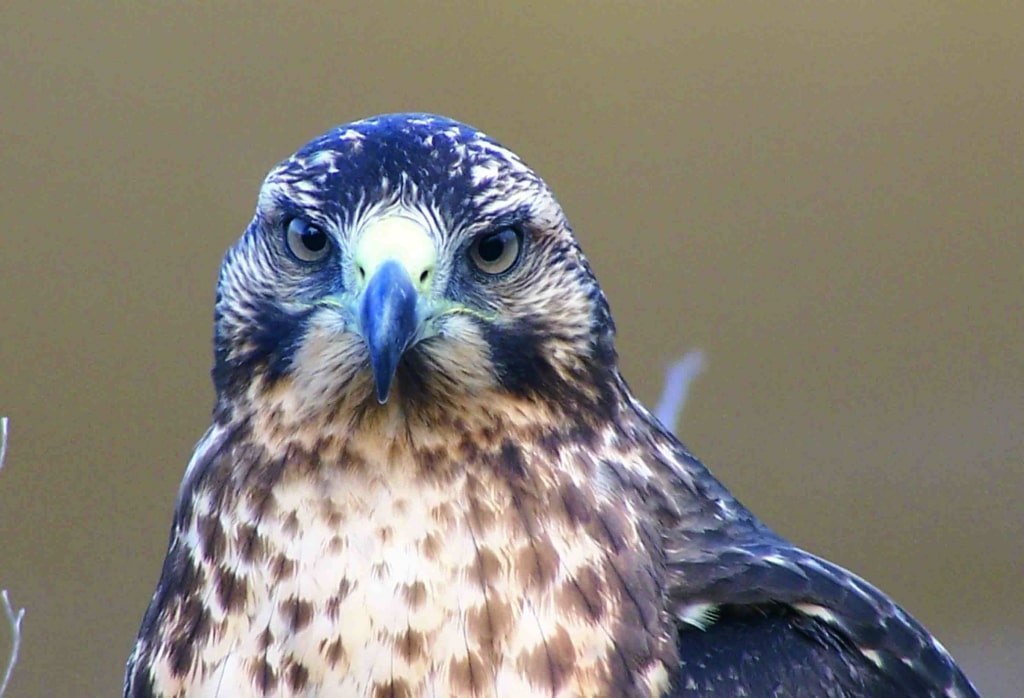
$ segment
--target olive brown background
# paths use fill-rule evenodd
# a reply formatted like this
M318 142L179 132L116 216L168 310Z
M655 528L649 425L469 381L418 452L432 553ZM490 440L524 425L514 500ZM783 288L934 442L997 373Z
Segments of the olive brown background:
M160 569L176 488L194 442L206 428L212 395L208 377L213 289L221 254L248 223L262 175L303 142L336 124L383 111L434 110L478 126L521 154L555 189L613 305L624 373L645 401L654 402L665 365L691 347L706 351L709 369L693 386L681 436L748 506L795 542L849 567L890 593L937 634L988 695L1014 695L1024 681L1024 354L1024 7L1017 3L888 2L814 3L334 4L31 3L9 0L0 7L0 411L12 419L8 461L0 476L0 582L28 612L11 696L118 695L124 660Z

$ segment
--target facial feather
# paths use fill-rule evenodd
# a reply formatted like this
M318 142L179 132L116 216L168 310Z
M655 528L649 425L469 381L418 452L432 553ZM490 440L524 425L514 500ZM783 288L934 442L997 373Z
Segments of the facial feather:
M217 300L215 383L222 394L239 395L231 386L290 381L307 406L346 402L348 391L365 387L353 377L368 367L361 343L351 341L354 319L315 304L317 298L343 291L357 283L350 268L353 244L368 223L397 210L422 222L437 247L440 263L433 280L439 292L463 309L437 318L437 336L410 351L396 382L403 400L455 406L461 394L478 395L482 390L511 389L523 394L578 382L588 366L607 370L613 355L608 308L553 196L542 181L513 154L467 127L453 126L439 130L436 123L426 120L397 128L366 121L315 141L273 170L264 185L256 214L246 233L225 257ZM503 278L486 279L472 269L465 252L474 236L500 225L519 225L524 232L523 264ZM303 215L326 229L339 253L315 269L296 264L283 249L281 227L294 215Z

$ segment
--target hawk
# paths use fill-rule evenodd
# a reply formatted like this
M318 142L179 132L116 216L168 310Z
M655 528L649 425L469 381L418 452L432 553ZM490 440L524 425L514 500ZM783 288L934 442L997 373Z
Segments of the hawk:
M164 567L127 666L124 696L975 696L971 684L937 640L889 598L855 575L787 542L755 517L634 397L619 372L608 304L551 190L519 157L473 128L438 116L394 113L341 126L315 139L268 173L251 224L224 257L216 293L213 425L197 445L180 487Z

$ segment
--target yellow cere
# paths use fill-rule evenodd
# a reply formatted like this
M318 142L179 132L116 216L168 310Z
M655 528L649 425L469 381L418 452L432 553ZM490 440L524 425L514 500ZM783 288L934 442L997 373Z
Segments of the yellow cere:
M359 270L361 283L365 284L385 261L397 261L405 269L417 291L423 293L429 288L437 261L437 252L433 239L422 223L403 215L390 215L371 221L360 234L355 251L354 260Z

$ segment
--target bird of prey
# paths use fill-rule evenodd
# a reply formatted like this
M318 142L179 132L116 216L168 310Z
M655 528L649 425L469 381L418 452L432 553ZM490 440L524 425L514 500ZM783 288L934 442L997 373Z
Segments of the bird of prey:
M550 188L519 157L473 128L430 114L391 114L343 125L310 142L268 173L248 229L225 255L215 298L214 423L197 446L178 494L166 560L127 666L124 696L975 696L975 690L940 643L888 597L850 572L792 545L757 519L633 396L618 369L610 308Z

